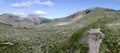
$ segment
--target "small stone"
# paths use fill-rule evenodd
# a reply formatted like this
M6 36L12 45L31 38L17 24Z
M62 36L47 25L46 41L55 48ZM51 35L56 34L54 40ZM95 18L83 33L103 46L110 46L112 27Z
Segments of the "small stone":
M96 36L91 36L94 38L96 38Z
M118 42L118 45L120 45L120 42Z
M5 43L2 44L11 45L15 45L11 42L7 42Z

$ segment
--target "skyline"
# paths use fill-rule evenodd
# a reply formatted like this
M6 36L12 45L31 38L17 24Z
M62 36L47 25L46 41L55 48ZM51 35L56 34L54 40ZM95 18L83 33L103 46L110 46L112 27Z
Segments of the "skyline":
M0 14L9 13L21 16L36 15L40 15L38 16L44 17L50 19L58 18L67 16L79 11L82 10L93 7L100 7L113 9L118 10L120 10L119 4L120 6L120 0L104 0L106 1L102 0L98 1L99 0L11 0L13 1L9 0L0 0Z

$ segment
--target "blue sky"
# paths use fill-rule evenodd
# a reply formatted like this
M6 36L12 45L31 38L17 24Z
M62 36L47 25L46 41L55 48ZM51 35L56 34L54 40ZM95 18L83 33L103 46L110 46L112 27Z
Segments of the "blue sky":
M26 16L30 14L31 15L39 15L39 16L51 19L56 18L64 17L72 14L78 11L89 8L94 7L99 7L110 8L118 10L120 10L120 0L0 0L0 14L7 13L15 14L18 15L22 16Z

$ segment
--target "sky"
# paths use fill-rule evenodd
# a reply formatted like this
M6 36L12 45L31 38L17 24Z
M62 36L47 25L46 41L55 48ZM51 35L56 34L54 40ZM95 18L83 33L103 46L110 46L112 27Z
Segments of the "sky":
M86 8L98 7L109 8L113 9L120 10L120 0L0 0L0 14L8 13L13 14L20 16L36 15L37 16L44 17L50 19L65 17L81 10L88 9Z

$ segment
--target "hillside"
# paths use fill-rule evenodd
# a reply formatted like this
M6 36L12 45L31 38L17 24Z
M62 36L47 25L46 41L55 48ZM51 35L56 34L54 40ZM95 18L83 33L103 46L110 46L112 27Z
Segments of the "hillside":
M46 52L51 53L91 53L91 51L94 53L94 52L103 53L120 53L120 32L119 34L120 28L120 10L116 10L104 8L96 7L94 8L89 8L83 11L80 11L69 16L61 18L53 19L48 19L40 17L33 16L29 16L25 18L23 17L16 16L11 14L4 14L0 15L0 53L48 53ZM94 46L93 47L92 49L90 45L91 45L95 45L92 43L97 43L98 46L95 47L97 49L93 51L94 47ZM93 31L91 31L91 29L96 30L94 29L98 29L100 28L99 32ZM92 40L92 39L88 37L92 37L96 38ZM101 38L101 34L105 36L102 36ZM89 31L91 32L88 32ZM94 33L91 33L92 32ZM92 41L89 41L90 40Z

